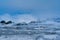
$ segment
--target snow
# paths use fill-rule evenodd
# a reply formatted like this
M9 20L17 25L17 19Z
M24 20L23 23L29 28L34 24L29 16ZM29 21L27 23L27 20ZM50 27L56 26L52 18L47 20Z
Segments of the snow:
M25 34L25 36L21 35L10 35L9 37L8 35L6 39L6 36L2 36L1 35L0 40L33 40L30 36L26 36Z
M41 23L37 22L39 23L35 22L38 24L32 23L34 24L28 23L28 25L18 25L20 26L15 25L15 23L7 25L4 25L0 24L1 29L0 27L0 32L1 36L0 34L0 40L60 40L60 27L59 23L55 23L51 24L51 20L50 22L45 23L47 24L43 23ZM20 29L16 29L16 27L23 27ZM8 27L7 29L3 28L4 27ZM9 27L13 27L11 28L13 29L9 29ZM28 28L30 29L27 29ZM1 33L2 33L2 34L1 35ZM2 35L3 34L5 35ZM13 35L12 36L12 34L13 34ZM18 34L18 35L17 36L17 34Z

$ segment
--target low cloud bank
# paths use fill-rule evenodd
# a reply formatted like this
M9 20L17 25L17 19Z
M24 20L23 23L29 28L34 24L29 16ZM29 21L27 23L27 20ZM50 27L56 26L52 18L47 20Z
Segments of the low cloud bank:
M37 21L37 18L29 14L25 14L12 16L13 15L7 14L2 14L4 15L0 15L0 21L5 20L7 22L8 21L12 21L16 23L22 22L26 22L27 23L31 21Z

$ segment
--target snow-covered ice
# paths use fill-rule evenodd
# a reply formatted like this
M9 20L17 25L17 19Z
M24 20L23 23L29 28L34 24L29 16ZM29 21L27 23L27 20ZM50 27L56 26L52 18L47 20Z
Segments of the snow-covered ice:
M59 23L53 23L49 22L51 23L46 23L46 25L43 21L43 23L37 22L33 22L31 23L27 23L29 24L23 23L21 24L20 22L19 25L17 25L14 23L13 23L9 25L3 24L5 25L0 24L0 40L60 40L60 29L59 25L60 27Z

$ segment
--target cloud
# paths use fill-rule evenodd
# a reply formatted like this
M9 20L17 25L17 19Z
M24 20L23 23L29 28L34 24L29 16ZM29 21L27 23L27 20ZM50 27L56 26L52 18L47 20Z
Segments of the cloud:
M26 13L29 14L29 13L34 15L35 16L39 17L39 20L41 18L42 19L43 18L44 19L48 17L48 18L52 17L56 17L56 16L60 17L59 13L60 15L60 10L59 12L60 8L60 7L59 3L60 4L59 0L3 0L5 1L1 0L0 1L0 11L1 15L3 13L10 13L14 15L16 14L14 13L26 14ZM21 10L22 10L22 11L21 12Z
M22 15L17 15L17 19L18 21L16 22L27 22L27 23L31 21L37 21L37 18L29 14L24 14Z
M8 21L12 20L11 16L9 14L5 13L6 14L0 15L0 21L3 20Z
M29 14L25 14L12 16L7 13L8 14L0 15L0 21L3 20L8 21L12 21L16 23L22 22L26 22L27 23L31 21L37 21L37 18Z

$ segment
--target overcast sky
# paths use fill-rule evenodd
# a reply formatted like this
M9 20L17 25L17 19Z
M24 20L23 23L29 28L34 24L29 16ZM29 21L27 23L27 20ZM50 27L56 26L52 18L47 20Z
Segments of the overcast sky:
M60 0L0 0L0 15L7 13L11 15L16 15L27 14L32 15L38 18L38 19L42 19L56 17L60 17Z

